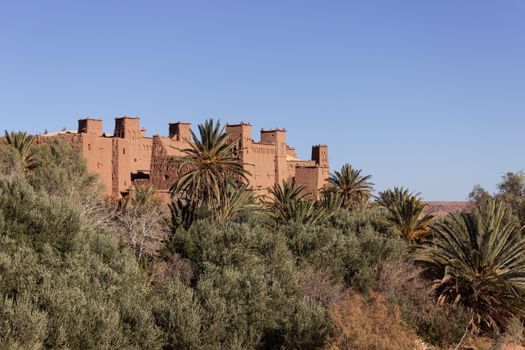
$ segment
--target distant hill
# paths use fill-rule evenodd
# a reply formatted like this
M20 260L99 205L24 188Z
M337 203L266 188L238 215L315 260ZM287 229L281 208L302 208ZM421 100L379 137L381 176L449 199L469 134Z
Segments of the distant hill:
M460 212L468 209L469 202L465 201L426 201L425 204L427 205L426 212L430 212L437 216L441 216L446 215L452 213Z

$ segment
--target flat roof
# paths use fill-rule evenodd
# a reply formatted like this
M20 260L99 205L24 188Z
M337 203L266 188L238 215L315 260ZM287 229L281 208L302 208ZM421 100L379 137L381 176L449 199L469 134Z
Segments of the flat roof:
M79 121L86 120L101 121L103 120L98 118L93 118L88 117L84 118L80 118L78 119Z
M252 126L252 124L245 122L240 121L242 122L233 124L227 123L226 126Z
M284 128L273 128L275 129L264 130L266 129L261 129L260 132L262 133L266 133L279 131L282 132L286 132L286 129Z
M115 120L122 119L140 119L140 117L132 117L128 116L125 116L121 117L115 117Z

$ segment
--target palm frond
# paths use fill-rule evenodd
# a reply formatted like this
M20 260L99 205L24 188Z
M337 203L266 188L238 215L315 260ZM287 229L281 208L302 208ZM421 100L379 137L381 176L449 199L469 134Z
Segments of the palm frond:
M386 209L387 213L385 219L386 226L408 242L412 243L421 241L429 237L431 232L430 225L434 217L431 213L425 213L425 205L417 194L410 193L408 189L395 187L393 190L387 190L379 193L376 203Z
M443 303L461 303L472 313L473 331L503 329L513 316L522 317L525 313L525 242L519 229L512 223L505 219L509 209L501 202L491 199L486 207L475 209L475 212L450 215L445 222L432 225L433 240L422 245L415 253L416 260L425 267L428 274L434 279L439 301Z
M21 131L15 132L14 131L10 132L4 129L7 144L12 146L19 152L22 164L26 170L32 167L34 161L33 157L33 153L32 146L35 140L35 136L29 134Z
M236 219L243 213L248 211L255 212L259 210L259 206L256 204L256 200L252 192L248 189L248 185L244 184L239 185L229 182L221 190L222 192L220 198L220 204L216 209L214 213L214 217L218 222L223 221Z
M199 205L203 204L212 207L216 206L221 200L222 190L229 178L234 178L238 181L245 182L247 174L242 162L235 154L236 141L230 139L218 120L214 123L211 119L199 125L199 137L191 130L192 140L188 148L180 150L185 154L175 159L179 164L179 169L187 169L173 184L170 189L172 194L185 197Z
M303 188L292 183L285 182L281 185L277 185L269 189L270 199L266 204L266 213L272 218L275 223L296 223L311 224L320 223L329 218L332 213L322 206L309 199Z
M336 171L329 176L327 189L326 187L325 192L336 192L341 196L343 208L352 209L360 208L367 205L368 202L373 189L373 183L370 182L371 176L369 175L361 175L361 170L353 168L350 164L344 164L340 171Z

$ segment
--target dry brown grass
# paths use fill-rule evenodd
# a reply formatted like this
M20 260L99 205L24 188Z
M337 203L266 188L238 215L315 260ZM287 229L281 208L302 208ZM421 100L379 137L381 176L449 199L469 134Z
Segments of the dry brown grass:
M178 253L174 253L168 260L164 261L155 261L153 265L151 275L152 281L160 281L168 279L179 279L188 286L194 276L195 268L191 261L187 259L181 257Z
M417 338L407 327L401 318L398 310L390 306L385 300L384 296L380 294L372 294L368 300L357 294L352 293L342 301L334 305L330 312L330 318L334 329L333 334L328 340L326 349L334 350L339 349L368 350L412 350L417 348Z
M347 290L343 285L333 282L331 278L332 274L330 270L318 271L314 270L311 266L308 266L302 270L299 277L299 292L302 296L306 296L315 301L321 304L325 307L341 301L347 295Z
M384 264L378 274L378 284L376 290L389 298L389 301L393 301L398 304L402 311L402 315L409 326L414 327L428 320L432 311L436 308L435 298L430 283L422 278L421 273L421 269L406 261L392 261Z

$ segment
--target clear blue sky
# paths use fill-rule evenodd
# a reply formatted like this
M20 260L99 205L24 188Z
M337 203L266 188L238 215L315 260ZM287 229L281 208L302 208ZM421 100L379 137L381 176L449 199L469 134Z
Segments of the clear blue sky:
M141 116L149 134L166 133L168 121L186 120L196 123L208 117L218 117L225 122L250 121L255 128L287 127L289 144L296 146L300 157L309 157L311 144L328 143L332 167L348 162L372 175L378 190L401 184L419 192L428 200L463 200L476 182L492 190L504 172L525 169L525 0L479 0L245 1L52 1L0 1L0 129L38 131L76 128L76 118L86 116L103 118L108 131L112 130L114 116L126 115Z

